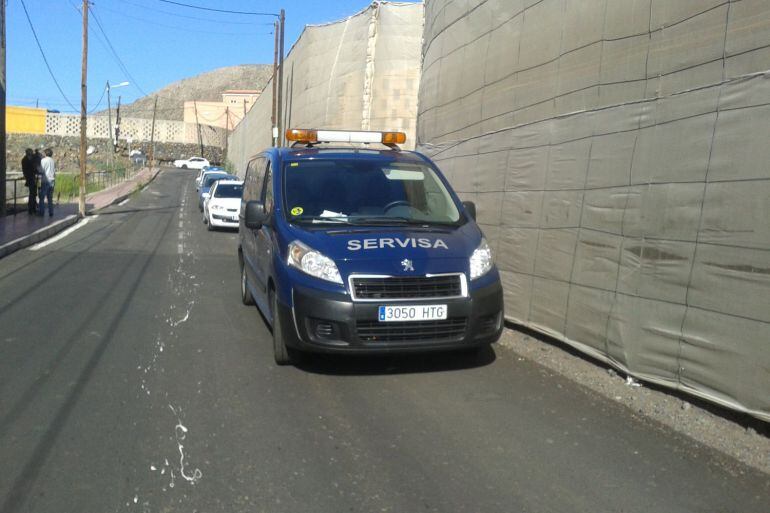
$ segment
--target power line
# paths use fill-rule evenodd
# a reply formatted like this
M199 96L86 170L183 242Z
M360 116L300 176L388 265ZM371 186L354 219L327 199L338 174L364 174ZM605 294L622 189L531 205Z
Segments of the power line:
M99 106L104 98L107 89L103 88L102 94L101 96L94 107L89 111L89 115L90 114L96 111L96 110Z
M114 47L108 37L98 17L92 8L89 6L88 8L95 20L100 31L104 37L108 45L116 59L119 65L128 78L132 81L132 85L133 85L145 96L149 95L144 91L136 80L131 74L123 62L120 58Z
M186 15L163 10L130 1L131 0L123 0L122 3L136 6L147 10L169 15L178 17L211 23L211 19L204 18ZM247 21L224 21L216 20L216 23L226 23L236 25L252 25L252 23Z
M193 31L188 27L183 27L166 24L148 20L144 18L128 14L118 10L109 8L104 6L100 6L100 9L112 12L126 18L135 20L147 24L184 32L189 34ZM236 36L251 36L266 35L262 33L240 32L212 31L206 29L206 34Z
M26 6L24 0L20 0L27 20L45 64L51 77L60 93L72 110L77 112L79 110L72 104L63 91L52 70L32 23Z
M277 17L280 15L273 13L258 12L244 11L239 11L219 9L207 7L199 6L178 2L171 0L158 0L161 2L176 5L193 9L231 14L253 15L260 16L272 16Z

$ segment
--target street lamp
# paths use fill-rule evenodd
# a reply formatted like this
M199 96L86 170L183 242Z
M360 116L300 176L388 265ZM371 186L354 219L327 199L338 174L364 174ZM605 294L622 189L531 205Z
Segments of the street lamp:
M112 159L112 155L114 152L114 148L117 143L113 135L112 128L111 113L111 109L110 90L113 88L117 88L127 86L131 84L126 81L120 83L115 85L110 85L109 80L106 83L106 89L108 100L108 129L109 137L112 143L113 147L113 152L110 153L110 159Z

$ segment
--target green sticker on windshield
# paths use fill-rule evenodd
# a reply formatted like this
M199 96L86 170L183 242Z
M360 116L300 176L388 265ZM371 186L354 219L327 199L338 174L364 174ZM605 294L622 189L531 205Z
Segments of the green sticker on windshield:
M302 214L304 210L303 209L302 207L293 207L290 212L294 216L298 216Z

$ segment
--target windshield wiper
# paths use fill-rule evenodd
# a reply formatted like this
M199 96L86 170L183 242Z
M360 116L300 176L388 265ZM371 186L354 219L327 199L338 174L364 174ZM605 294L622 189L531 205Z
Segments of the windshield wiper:
M442 225L443 223L417 219L401 216L356 216L348 218L349 224L362 225Z
M324 223L345 224L349 224L350 220L347 216L323 216L316 215L312 216L302 216L292 219L292 222L307 222L315 224Z

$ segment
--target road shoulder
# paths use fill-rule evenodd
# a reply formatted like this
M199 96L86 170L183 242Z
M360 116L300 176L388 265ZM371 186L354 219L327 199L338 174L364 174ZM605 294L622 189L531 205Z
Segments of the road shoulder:
M742 414L734 413L708 403L635 381L559 342L529 331L512 327L505 330L498 344L498 357L512 355L517 358L530 360L604 397L621 404L636 414L662 424L675 431L735 459L744 464L770 475L770 427L761 421Z

